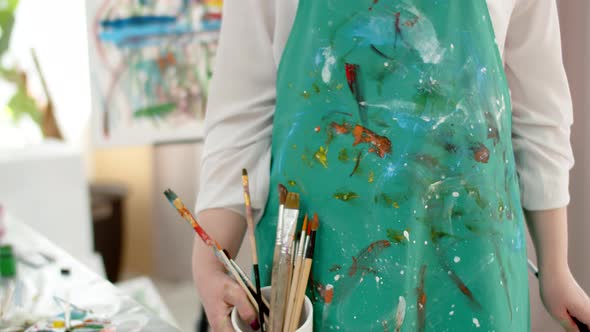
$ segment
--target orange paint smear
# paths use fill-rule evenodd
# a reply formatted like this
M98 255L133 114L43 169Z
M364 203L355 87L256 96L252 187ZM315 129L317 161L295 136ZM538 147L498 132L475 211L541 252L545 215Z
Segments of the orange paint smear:
M378 154L382 159L386 154L391 153L392 149L392 145L390 140L386 136L381 136L366 128L360 125L356 125L352 132L354 137L353 147L361 143L367 143L373 146L368 151Z
M351 127L348 123L344 122L341 125L335 122L332 122L330 125L334 130L337 134L348 134L350 131Z
M478 147L473 149L474 154L474 158L476 162L484 163L488 163L490 155L488 148L485 145L481 144Z

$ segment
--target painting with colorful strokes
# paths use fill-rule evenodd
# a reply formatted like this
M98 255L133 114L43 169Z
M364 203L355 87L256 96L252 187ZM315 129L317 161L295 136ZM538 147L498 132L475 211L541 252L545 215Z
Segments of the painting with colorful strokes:
M89 52L92 90L93 134L95 143L100 146L138 144L147 144L200 139L202 135L203 123L208 85L211 76L221 19L222 0L176 0L168 1L144 0L117 1L109 0L87 0L86 5Z

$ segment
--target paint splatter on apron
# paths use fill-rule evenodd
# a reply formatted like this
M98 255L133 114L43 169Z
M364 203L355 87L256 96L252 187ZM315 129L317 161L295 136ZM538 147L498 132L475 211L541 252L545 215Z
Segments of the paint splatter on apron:
M261 242L260 253L265 283L269 283L278 202L277 183L284 183L290 191L300 192L303 212L317 212L321 221L309 294L314 300L316 331L529 331L528 288L523 220L511 141L511 108L506 80L485 1L409 0L301 0L295 22L279 68L272 144L271 193L265 215L258 226L258 237L270 240ZM326 306L321 294L329 283L335 288L332 305Z

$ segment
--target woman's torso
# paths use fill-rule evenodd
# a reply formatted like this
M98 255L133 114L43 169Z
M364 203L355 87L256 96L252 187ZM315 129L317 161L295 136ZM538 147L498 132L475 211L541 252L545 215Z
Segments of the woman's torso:
M280 183L301 194L302 212L318 213L320 220L310 293L314 302L316 330L371 331L394 330L401 312L406 318L399 331L465 331L474 329L524 331L528 329L528 294L523 224L511 139L511 105L502 64L484 0L473 0L467 4L450 1L400 0L304 0L292 29L276 26L275 47L279 47L283 33L289 32L289 42L278 60L277 100L273 127L270 200L258 228L260 238L271 239L276 228L277 196L273 189ZM273 247L262 244L260 255L266 281ZM334 287L334 303L326 304L322 293L329 283ZM277 10L286 10L285 4L277 4ZM491 6L491 12L505 8Z

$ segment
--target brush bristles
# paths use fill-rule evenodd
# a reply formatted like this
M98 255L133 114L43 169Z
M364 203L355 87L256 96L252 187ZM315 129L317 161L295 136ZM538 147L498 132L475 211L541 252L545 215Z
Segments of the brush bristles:
M287 189L284 185L280 184L278 185L279 197L279 201L281 205L285 205L286 199L288 194L288 190Z
M303 223L302 227L302 231L305 232L306 232L308 223L308 216L309 215L305 214Z
M285 203L285 208L290 209L299 209L300 203L300 199L299 194L291 192L290 191L287 195Z
M313 219L311 223L311 230L316 232L319 226L319 222L317 213L314 213L314 215Z
M165 195L169 202L173 204L176 199L178 199L178 196L170 189L168 189L164 191L164 195Z

